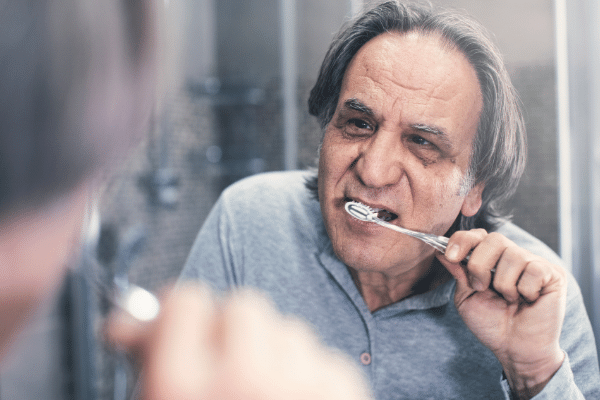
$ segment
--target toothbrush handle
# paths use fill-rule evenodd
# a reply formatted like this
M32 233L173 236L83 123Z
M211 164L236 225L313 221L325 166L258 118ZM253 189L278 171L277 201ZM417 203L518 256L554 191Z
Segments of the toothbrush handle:
M431 234L419 232L397 226L381 220L377 218L371 218L370 221L374 222L380 225L401 233L411 236L420 240L428 244L443 253L445 253L449 239L444 236L439 236ZM461 262L461 264L466 265L468 262L472 253L470 252Z

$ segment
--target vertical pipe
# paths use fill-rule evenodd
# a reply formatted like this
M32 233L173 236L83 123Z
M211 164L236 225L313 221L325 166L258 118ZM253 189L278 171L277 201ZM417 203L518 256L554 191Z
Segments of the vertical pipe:
M559 124L560 185L561 213L561 255L570 264L573 274L579 283L584 300L596 337L597 347L600 351L600 293L597 289L600 285L600 252L597 245L600 235L600 176L597 171L600 166L600 153L598 135L600 128L600 97L597 93L600 89L600 58L599 54L600 44L600 9L595 0L585 0L574 2L563 0L555 0L557 47L557 81L559 112L562 120Z
M297 86L298 75L297 70L297 49L296 12L296 0L280 0L280 8L281 52L281 72L282 82L283 116L284 152L284 169L289 170L298 168L298 119Z
M554 4L556 56L557 120L558 145L559 209L559 223L560 229L559 236L560 255L565 262L568 268L572 270L573 238L572 221L571 155L570 132L569 76L568 59L567 24L566 0L555 0Z
M600 288L600 171L600 141L599 137L600 131L600 81L600 35L600 5L595 1L589 1L589 13L591 17L590 30L590 45L588 52L590 59L590 103L591 107L590 116L589 142L590 148L588 172L590 189L589 193L590 199L590 229L589 236L591 259L589 275L591 282L590 300L592 308L589 312L596 334L597 345L600 346L600 291L596 288Z

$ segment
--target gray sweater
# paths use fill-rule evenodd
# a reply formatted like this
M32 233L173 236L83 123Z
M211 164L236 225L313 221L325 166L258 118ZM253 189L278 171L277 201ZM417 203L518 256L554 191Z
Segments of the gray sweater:
M369 311L347 268L334 254L322 220L319 204L303 185L308 172L281 172L255 176L237 183L225 190L200 231L181 276L182 280L199 280L209 283L218 292L243 285L258 288L270 296L282 312L296 315L312 325L325 343L341 350L356 360L368 378L377 399L474 399L510 399L510 391L502 376L501 366L492 353L478 341L465 325L456 310L453 300L455 281L450 281L427 293L413 296L373 312ZM577 284L570 275L568 290L567 310L560 345L567 355L562 366L543 391L534 399L600 399L600 376L593 333ZM561 263L556 254L538 240L512 224L506 224L498 230L519 245L556 263Z

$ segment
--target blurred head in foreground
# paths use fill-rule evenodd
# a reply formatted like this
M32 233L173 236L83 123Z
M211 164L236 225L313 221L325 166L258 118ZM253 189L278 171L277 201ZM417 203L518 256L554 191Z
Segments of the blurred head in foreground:
M145 132L154 101L155 47L153 8L150 0L0 0L0 169L0 357L5 353L7 345L39 303L52 293L63 278L71 251L79 240L91 181L102 165L119 157Z

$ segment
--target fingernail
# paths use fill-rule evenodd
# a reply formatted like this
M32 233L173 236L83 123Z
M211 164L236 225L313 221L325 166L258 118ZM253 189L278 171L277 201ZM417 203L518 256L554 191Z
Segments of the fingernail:
M459 251L460 250L458 245L454 244L453 244L446 249L445 254L446 258L451 259L449 260L455 259L457 258Z

